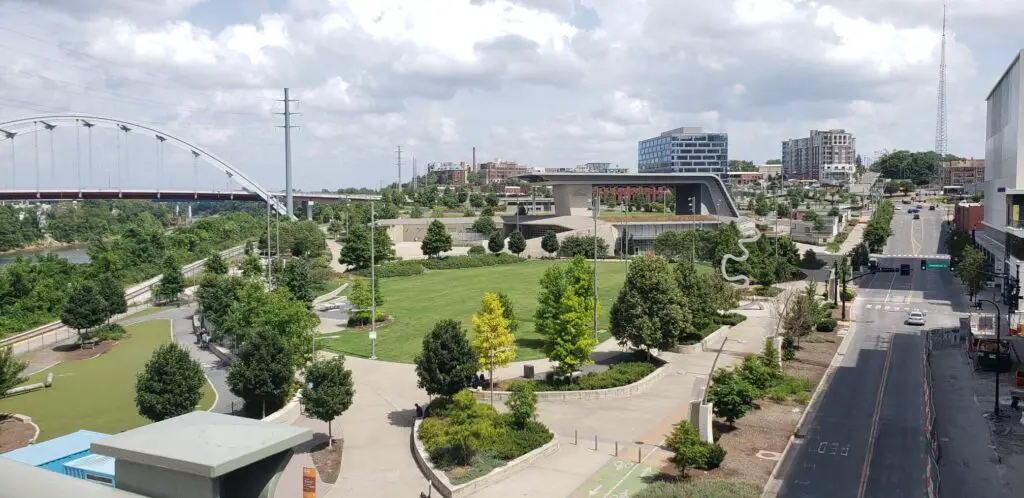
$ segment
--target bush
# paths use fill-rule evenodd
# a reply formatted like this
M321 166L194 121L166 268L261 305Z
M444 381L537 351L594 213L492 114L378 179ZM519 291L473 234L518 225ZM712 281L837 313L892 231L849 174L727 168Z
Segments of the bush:
M121 325L115 324L104 324L90 331L89 337L98 341L103 341L110 340L114 341L119 340L126 335L126 330Z
M811 396L811 392L807 391L797 393L794 397L794 401L802 405L806 405L810 402Z
M622 362L613 365L607 370L601 372L589 373L575 380L539 379L520 381L514 383L529 383L535 392L548 391L571 391L605 389L619 387L635 383L653 372L657 367L649 362Z
M743 378L736 372L720 368L715 374L707 394L708 401L712 403L715 415L724 419L731 425L744 416L754 407L754 403L760 394L757 389Z
M727 313L720 316L717 320L720 325L734 326L746 320L748 318L744 315L739 313Z
M787 400L791 397L797 396L801 393L808 393L811 388L811 383L809 379L785 375L774 382L766 394L769 399L778 402L783 402Z
M468 253L470 255L485 255L487 251L483 246L479 245L474 245L469 248Z
M741 379L755 388L759 393L763 393L773 385L779 376L779 372L771 370L760 357L750 354L745 357L736 371Z
M350 315L347 321L347 327L353 327L366 326L370 324L370 311L360 311ZM376 322L379 323L387 320L387 315L378 310L376 313Z
M702 441L696 428L686 419L675 425L671 433L666 436L665 444L673 453L672 461L682 472L687 468L695 468L705 470L711 470L719 467L724 460L727 451L716 443L709 443Z
M411 261L395 261L379 264L373 273L379 278L385 278L419 275L425 271L420 261ZM367 277L371 275L371 269L367 268L352 272L356 275Z
M569 258L581 255L588 259L594 259L595 237L591 235L572 235L560 241L559 256ZM596 242L597 244L597 258L603 258L608 257L608 246L604 239L598 237Z
M825 318L817 324L816 329L819 332L830 332L834 331L837 325L837 321L832 318Z
M786 361L790 361L795 359L796 352L797 348L796 343L792 336L789 334L783 335L782 348L782 359Z
M848 288L841 292L841 299L847 302L853 301L856 296L856 292L852 289Z
M431 270L438 270L467 268L484 267L518 263L526 261L526 259L507 253L501 253L492 255L485 254L481 255L453 256L431 260L424 260L420 261L424 268Z

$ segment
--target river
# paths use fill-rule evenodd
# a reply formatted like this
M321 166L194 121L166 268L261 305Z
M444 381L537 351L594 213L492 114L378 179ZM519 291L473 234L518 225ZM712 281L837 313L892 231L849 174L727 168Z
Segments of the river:
M55 254L71 262L80 264L89 262L89 257L85 246L64 246L62 247L55 247L36 249L17 251L0 254L0 267L14 262L18 256L29 258L39 255L50 253Z

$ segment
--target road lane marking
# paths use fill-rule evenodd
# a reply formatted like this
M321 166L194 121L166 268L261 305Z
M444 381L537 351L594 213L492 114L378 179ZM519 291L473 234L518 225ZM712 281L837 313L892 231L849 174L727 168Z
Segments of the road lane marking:
M858 491L857 498L864 498L865 496L867 482L874 445L877 435L881 409L884 396L885 387L892 354L892 342L891 338L895 331L891 331L887 345L887 350L883 366L881 380L872 419L866 455L862 470Z

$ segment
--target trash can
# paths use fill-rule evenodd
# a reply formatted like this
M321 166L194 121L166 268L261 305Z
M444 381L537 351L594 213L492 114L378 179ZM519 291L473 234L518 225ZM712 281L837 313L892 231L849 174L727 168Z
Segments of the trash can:
M527 379L533 379L535 375L535 370L533 365L527 364L528 365L524 365L524 372L523 377Z

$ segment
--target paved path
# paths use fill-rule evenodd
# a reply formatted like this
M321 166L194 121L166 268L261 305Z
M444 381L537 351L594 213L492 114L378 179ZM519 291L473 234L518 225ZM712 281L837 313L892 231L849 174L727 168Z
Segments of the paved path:
M217 394L217 401L212 411L219 413L232 413L232 408L240 410L243 402L230 392L227 383L227 365L211 352L199 348L195 341L195 336L192 332L192 316L195 312L195 305L183 305L183 306L121 321L122 326L157 319L170 319L172 324L172 330L175 341L187 349L191 354L201 365Z

